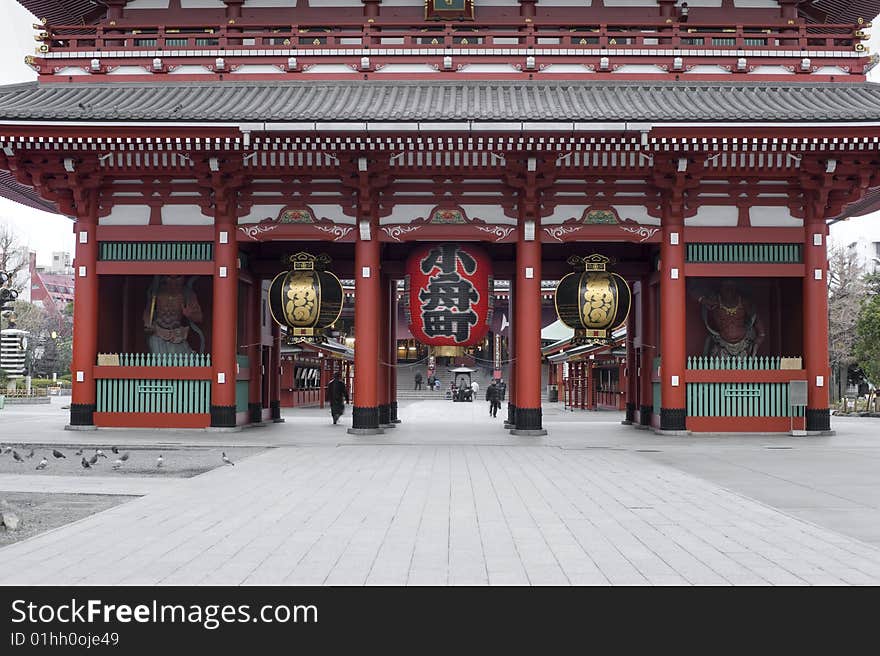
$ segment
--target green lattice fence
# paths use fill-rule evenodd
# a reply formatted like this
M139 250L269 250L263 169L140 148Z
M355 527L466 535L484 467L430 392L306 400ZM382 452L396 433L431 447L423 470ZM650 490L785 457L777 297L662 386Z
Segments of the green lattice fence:
M97 379L97 412L150 413L177 413L190 414L209 413L211 382L207 380L128 379Z
M99 249L99 259L103 261L211 261L213 257L213 242L101 242Z
M748 356L742 357L720 356L715 357L689 356L686 363L686 368L690 370L779 370L782 359L780 356Z
M789 383L687 383L687 416L730 417L780 417L803 416L803 409L789 407Z
M779 264L802 263L802 244L793 243L688 243L686 254L688 262L699 263L768 263Z
M189 353L185 354L167 353L119 353L119 366L148 367L211 367L211 354Z

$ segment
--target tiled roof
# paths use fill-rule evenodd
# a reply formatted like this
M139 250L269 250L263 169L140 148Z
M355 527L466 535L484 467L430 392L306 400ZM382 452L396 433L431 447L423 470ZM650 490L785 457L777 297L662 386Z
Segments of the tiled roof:
M20 84L0 87L0 120L103 121L307 122L362 121L637 121L667 122L686 121L717 122L880 121L880 85L865 83L752 83L571 81L563 82L508 82L318 81L314 82L116 83Z

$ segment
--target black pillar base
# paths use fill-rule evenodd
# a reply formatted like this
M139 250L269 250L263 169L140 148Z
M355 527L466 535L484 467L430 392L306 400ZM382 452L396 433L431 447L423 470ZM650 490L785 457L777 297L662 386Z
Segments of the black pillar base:
M626 412L625 419L622 423L626 425L631 425L635 420L635 404L628 402L626 405Z
M93 415L96 410L96 404L70 404L70 426L94 426L94 419Z
M378 422L380 426L386 426L391 424L390 409L390 404L380 404L378 407Z
M217 428L232 428L236 427L236 406L219 406L211 405L210 410L210 426Z
M389 404L390 410L390 422L396 424L401 423L401 421L398 417L398 401L394 401Z
M383 432L379 424L379 407L358 407L354 406L352 412L352 426L348 431L349 433L363 435L374 434L378 434Z
M827 432L831 430L830 421L830 409L816 409L806 408L805 413L805 428L807 431L820 432Z
M682 408L661 408L660 415L660 430L665 431L686 431L686 409Z
M641 405L639 410L640 414L639 421L640 425L647 427L651 425L651 418L653 411L653 406Z
M284 422L284 420L281 416L281 411L280 400L271 400L270 403L271 419L272 417L273 422L278 423Z
M547 431L542 428L542 408L517 408L515 425L511 431L511 435L534 436L546 435Z
M249 403L248 405L249 421L252 423L262 423L262 405L259 403Z
M514 428L516 420L516 414L517 410L515 405L508 401L507 408L507 417L504 423L504 428L507 429Z

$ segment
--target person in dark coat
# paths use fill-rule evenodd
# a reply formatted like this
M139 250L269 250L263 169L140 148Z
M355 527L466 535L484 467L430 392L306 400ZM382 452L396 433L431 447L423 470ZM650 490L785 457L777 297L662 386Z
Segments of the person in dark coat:
M499 379L497 384L499 392L499 400L503 401L505 400L507 384L502 380L504 379Z
M497 417L497 412L500 407L500 391L497 384L493 381L487 388L485 397L489 404L489 413L492 418Z
M335 373L331 382L327 385L326 392L326 400L330 405L333 424L337 424L338 420L344 412L344 405L349 402L349 395L345 385L340 379L339 374Z
M420 372L416 372L415 376L414 377L415 386L415 390L421 390L422 388L422 382L423 380L422 375Z

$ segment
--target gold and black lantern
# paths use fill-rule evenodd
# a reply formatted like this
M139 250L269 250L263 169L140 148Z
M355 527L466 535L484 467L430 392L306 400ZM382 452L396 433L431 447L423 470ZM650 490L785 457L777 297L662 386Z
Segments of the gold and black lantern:
M587 257L571 256L567 262L575 267L575 272L569 273L560 280L556 288L555 299L557 315L562 322L575 330L575 342L580 343L592 342L599 343L606 343L610 341L612 331L624 324L629 314L631 302L631 292L625 280L617 274L606 270L610 258L595 254Z
M285 258L285 262L291 269L278 275L272 281L269 291L269 308L275 322L288 328L288 338L297 341L304 340L321 341L323 334L323 330L335 324L341 313L344 296L341 282L333 273L325 270L331 259L325 255L315 256L304 252L300 252Z

